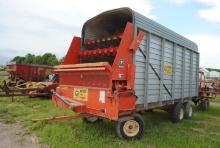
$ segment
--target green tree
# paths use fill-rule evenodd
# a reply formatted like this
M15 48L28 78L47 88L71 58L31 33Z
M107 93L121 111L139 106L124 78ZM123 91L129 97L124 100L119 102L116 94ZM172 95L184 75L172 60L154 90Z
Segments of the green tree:
M35 55L33 54L28 53L25 57L25 63L32 64L34 63L35 59Z
M52 66L60 64L59 63L59 62L55 54L50 53L46 53L41 56L42 55L37 55L37 56L33 54L28 53L28 54L24 56L26 57L17 56L12 59L11 62L22 63L33 64L48 65L52 65Z
M45 53L42 57L43 64L50 65L58 65L59 63L59 62L55 54L49 53Z
M34 64L38 64L42 65L43 64L42 57L41 55L37 55L39 56L35 56L35 59Z
M25 57L18 56L14 57L11 61L11 62L15 62L19 64L24 63L25 63Z

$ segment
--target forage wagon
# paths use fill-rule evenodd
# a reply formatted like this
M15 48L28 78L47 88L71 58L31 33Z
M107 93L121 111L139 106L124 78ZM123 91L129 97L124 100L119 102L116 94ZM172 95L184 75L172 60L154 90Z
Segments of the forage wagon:
M192 117L192 107L190 101L198 99L198 83L199 55L197 45L193 42L148 18L128 8L121 8L104 12L90 19L83 25L81 37L74 37L68 51L63 64L55 67L55 71L59 76L59 85L54 92L52 98L53 103L62 108L67 108L82 115L87 122L96 122L102 119L108 119L116 122L116 131L119 137L127 139L137 139L143 137L145 123L139 111L156 109L156 108L169 111L172 122L178 122L184 119Z

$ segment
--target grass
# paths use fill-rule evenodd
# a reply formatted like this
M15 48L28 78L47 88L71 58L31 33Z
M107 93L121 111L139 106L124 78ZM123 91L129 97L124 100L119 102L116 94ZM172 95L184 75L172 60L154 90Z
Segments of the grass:
M18 122L31 131L33 131L39 138L41 143L45 143L52 147L57 148L65 146L65 148L74 147L150 147L219 147L220 143L220 107L216 106L211 106L210 111L206 112L202 112L195 108L195 112L193 118L182 122L178 124L171 123L168 119L168 114L165 112L157 110L151 113L147 113L144 116L146 124L146 131L144 136L141 140L133 141L126 141L118 138L115 133L115 122L105 121L93 125L82 122L82 120L68 121L59 121L48 123L39 122L37 123L32 123L30 119L50 117L61 115L72 115L72 111L63 110L56 107L48 100L39 98L17 97L16 102L11 102L9 98L0 98L0 118L3 118L6 123Z
M213 100L212 98L212 102L219 102L220 104L220 95L217 95Z
M0 74L0 82L7 79L9 77L7 76L1 76Z
M220 144L220 106L212 106L208 112L199 111L197 107L194 107L194 113L193 118L184 121L178 124L174 124L169 121L167 112L157 110L150 113L146 113L144 117L146 124L146 130L144 136L141 140L133 141L126 141L118 138L115 132L115 122L106 121L96 124L85 124L82 120L66 121L59 121L47 123L42 122L32 123L31 120L37 118L44 118L63 115L72 115L74 112L60 109L53 105L50 99L22 97L16 97L15 102L11 102L11 98L1 97L0 100L0 119L3 119L5 123L11 123L18 122L30 131L36 134L41 142L49 145L49 147L55 148L66 147L64 148L81 147L119 147L123 148L132 147L157 147L161 148L166 147L214 147L218 148Z
M0 76L8 76L8 73L5 71L0 71Z

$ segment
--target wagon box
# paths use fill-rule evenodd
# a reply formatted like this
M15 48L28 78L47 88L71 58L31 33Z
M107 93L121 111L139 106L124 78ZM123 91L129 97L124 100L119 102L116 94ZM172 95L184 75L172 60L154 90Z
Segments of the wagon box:
M10 82L14 84L20 84L29 81L39 82L44 80L46 76L52 72L53 68L52 66L43 65L29 64L21 64L11 63L7 65L7 69L6 70L10 75Z
M144 132L144 121L138 112L144 110L149 110L157 108L169 111L173 122L180 122L184 117L188 118L192 116L192 107L190 101L198 97L198 83L199 55L197 45L193 42L163 26L148 18L128 8L121 8L104 12L85 22L82 29L82 37L74 37L62 65L55 66L55 71L59 76L60 85L56 89L52 97L52 101L60 107L70 109L78 113L88 115L83 119L88 122L95 122L103 118L116 121L116 129L118 136L127 139L137 139L142 137Z

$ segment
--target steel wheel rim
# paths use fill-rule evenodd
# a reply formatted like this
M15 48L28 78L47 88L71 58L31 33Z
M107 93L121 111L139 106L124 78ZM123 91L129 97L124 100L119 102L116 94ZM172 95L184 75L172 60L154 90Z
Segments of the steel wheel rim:
M124 123L123 130L126 135L130 137L132 137L138 134L139 130L140 130L140 126L138 122L134 120L130 120L128 121L127 121Z
M189 109L189 117L193 116L192 115L192 111L193 113L192 108L191 106Z
M179 112L179 118L181 121L184 117L184 110L181 108Z

